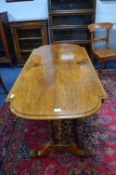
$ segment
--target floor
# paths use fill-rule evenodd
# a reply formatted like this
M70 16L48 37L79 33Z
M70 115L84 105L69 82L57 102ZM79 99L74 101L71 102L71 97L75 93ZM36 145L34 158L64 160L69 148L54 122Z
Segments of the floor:
M21 68L13 67L15 68L1 67L0 68L0 73L4 82L5 85L8 91L10 91L10 90L15 82L15 81L21 70ZM7 94L5 94L1 86L0 87L0 109L3 104ZM109 62L107 65L107 69L116 69L116 61L111 61L113 62ZM96 62L95 65L94 65L97 70L99 66Z

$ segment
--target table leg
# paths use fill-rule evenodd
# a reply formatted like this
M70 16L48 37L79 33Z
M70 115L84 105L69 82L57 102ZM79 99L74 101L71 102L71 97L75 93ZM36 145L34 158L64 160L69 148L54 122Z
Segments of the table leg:
M80 156L89 156L89 153L86 151L82 149L78 148L74 141L70 138L71 128L69 125L70 125L70 122L62 120L58 120L57 122L52 121L49 121L49 126L50 140L49 142L45 144L44 148L37 152L38 151L31 151L30 153L30 157L34 157L43 156L47 155L50 151L60 150L64 151L68 151L75 155ZM63 137L66 137L67 138L67 142L65 145L63 142ZM57 127L57 132L54 132L54 129L55 131ZM64 128L67 128L67 130L64 130ZM57 123L57 126L56 124Z

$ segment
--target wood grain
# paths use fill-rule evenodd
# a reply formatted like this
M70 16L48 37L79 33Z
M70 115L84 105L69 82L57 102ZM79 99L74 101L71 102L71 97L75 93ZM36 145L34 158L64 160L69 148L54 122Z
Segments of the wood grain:
M10 107L12 112L17 116L28 119L46 120L67 119L71 119L84 117L89 116L96 112L101 107L103 99L107 98L106 93L96 73L86 52L85 49L77 45L65 44L55 44L51 45L46 45L34 50L33 51L24 67L12 89L7 98L6 101L10 101Z

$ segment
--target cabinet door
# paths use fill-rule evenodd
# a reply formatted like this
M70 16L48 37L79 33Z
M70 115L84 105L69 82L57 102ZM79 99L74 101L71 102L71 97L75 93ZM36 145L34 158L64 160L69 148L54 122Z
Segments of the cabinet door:
M35 28L25 28L17 30L18 40L21 54L22 60L23 65L27 60L33 49L40 47L43 44L42 39L42 32L41 28L37 27Z
M9 51L7 39L4 27L4 26L1 22L0 27L0 63L7 63L11 65L11 59Z
M1 63L1 58L4 57L5 57L5 55L3 43L1 31L1 26L0 28L0 61Z
M89 40L89 32L87 28L70 28L66 29L58 29L60 30L55 29L51 30L52 38L53 43L55 41L65 41L63 42L67 41L66 42L70 41L85 42Z
M4 56L5 58L5 53L3 43L1 38L0 41L0 63L1 61L1 60Z
M47 29L47 25L43 25L41 28L41 33L42 41L42 45L44 45L48 44L48 40Z
M79 10L84 9L94 9L95 1L93 0L50 0L50 6L49 4L50 11L61 10L66 10L81 9Z
M21 54L20 49L20 47L18 37L17 29L15 28L11 28L11 29L13 40L15 51L16 59L18 64L22 64L23 63Z
M22 29L18 29L17 32L19 42L20 48L21 51L26 50L32 51L33 49L38 47L42 45L42 41L41 30L40 28L26 28Z
M50 25L53 26L66 26L64 25L70 26L75 25L73 26L78 25L88 25L94 21L94 13L87 14L89 13L80 14L74 13L76 14L62 14L54 15L50 15Z
M39 23L41 24L36 23L32 22L34 23L26 23L16 24L16 26L15 27L13 23L13 26L11 25L12 34L14 42L16 56L18 65L23 65L27 60L33 49L40 47L42 45L47 44L47 38L46 23Z

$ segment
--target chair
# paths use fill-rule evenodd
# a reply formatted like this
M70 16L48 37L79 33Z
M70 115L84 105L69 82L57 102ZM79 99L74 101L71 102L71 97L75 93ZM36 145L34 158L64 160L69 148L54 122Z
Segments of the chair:
M106 64L105 63L109 62L107 61L115 60L116 58L116 51L111 49L110 47L109 40L109 33L113 26L113 24L111 23L105 22L107 23L100 23L92 24L88 25L89 32L91 33L91 39L90 37L91 44L91 48L93 60L95 57L102 67L103 68L104 68ZM97 30L105 30L106 34L105 32L106 36L102 38L95 38L94 33ZM103 49L95 49L95 47L94 46L96 42L105 42L105 48Z
M1 75L0 76L0 84L3 88L5 92L5 93L9 93L8 92L2 80Z

